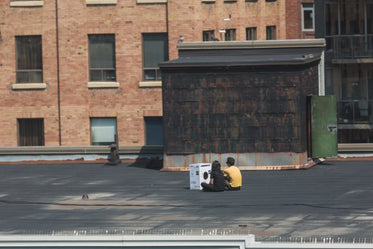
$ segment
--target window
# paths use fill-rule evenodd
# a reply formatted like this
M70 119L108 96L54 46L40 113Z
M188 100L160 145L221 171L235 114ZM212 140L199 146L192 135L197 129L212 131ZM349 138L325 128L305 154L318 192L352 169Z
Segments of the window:
M266 29L266 40L276 40L276 26L267 26Z
M143 35L143 76L144 80L151 81L157 81L161 80L161 75L160 70L158 64L161 62L168 60L168 37L167 33L147 33Z
M314 8L313 3L303 3L302 6L302 29L305 31L313 31L314 29Z
M163 145L163 128L162 117L145 117L145 125L146 141L146 145Z
M89 81L116 81L116 74L115 51L115 36L112 34L97 34L93 35L89 35Z
M18 126L18 145L21 146L44 146L44 120L41 118L31 118L29 119L19 119L17 120Z
M207 31L203 31L203 41L217 41L219 40L215 37L214 32L215 34L214 30L209 30Z
M41 36L15 36L16 42L16 83L42 83L43 79L42 60L42 43Z
M91 144L94 145L109 145L114 143L115 141L115 136L117 133L117 123L116 118L91 118L90 123L91 121Z
M226 29L225 32L225 41L235 41L236 39L236 30L234 29Z
M256 27L249 27L251 28L247 28L246 31L246 40L257 40L257 31Z

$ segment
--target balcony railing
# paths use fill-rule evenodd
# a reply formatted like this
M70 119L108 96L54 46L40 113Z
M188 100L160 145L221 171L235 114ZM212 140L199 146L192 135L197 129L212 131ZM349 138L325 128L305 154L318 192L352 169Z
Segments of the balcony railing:
M328 50L331 54L334 59L350 59L369 58L373 58L373 35L340 35L336 36L332 36L326 37Z

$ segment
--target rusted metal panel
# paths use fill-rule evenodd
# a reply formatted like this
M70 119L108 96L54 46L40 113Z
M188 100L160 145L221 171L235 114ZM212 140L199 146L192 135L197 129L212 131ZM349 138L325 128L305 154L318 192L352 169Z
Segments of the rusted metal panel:
M317 77L317 67L297 66L291 69L285 66L273 68L267 67L257 68L226 69L222 71L220 68L194 71L174 70L165 70L161 73L165 76L163 92L164 103L165 153L220 153L269 152L306 152L306 94L316 94L317 87L315 82L311 82L313 86L306 88L306 83L311 83L306 78Z
M211 162L215 160L221 161L223 170L226 166L224 163L228 157L236 158L236 163L241 170L270 170L293 169L309 168L312 164L307 160L307 153L281 152L277 153L225 153L221 154L213 153L203 153L179 155L170 155L165 154L164 159L164 171L185 171L189 170L189 164L194 163L198 163Z

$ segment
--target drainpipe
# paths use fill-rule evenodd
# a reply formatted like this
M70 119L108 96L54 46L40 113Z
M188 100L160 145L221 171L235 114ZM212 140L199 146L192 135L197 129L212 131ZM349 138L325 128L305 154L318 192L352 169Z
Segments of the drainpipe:
M168 37L168 41L169 39L169 9L168 11L169 6L168 1L170 0L167 0L166 5L166 30ZM168 42L168 49L170 55L170 51L169 46L170 42Z
M57 81L58 99L58 123L59 141L59 146L63 145L62 144L61 139L61 110L60 91L60 72L59 53L59 38L58 19L58 0L55 0L55 14L56 22L55 20L56 28L56 47L57 65Z

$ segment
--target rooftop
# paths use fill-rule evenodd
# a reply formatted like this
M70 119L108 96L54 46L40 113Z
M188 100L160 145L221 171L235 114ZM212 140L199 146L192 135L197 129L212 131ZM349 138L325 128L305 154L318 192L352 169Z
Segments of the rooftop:
M256 241L269 242L302 242L313 241L367 243L373 243L373 226L372 189L373 168L370 161L349 161L341 160L324 162L306 170L258 171L243 171L243 187L241 191L210 193L189 189L189 172L162 172L141 162L128 163L112 166L97 163L93 164L32 164L0 165L1 180L0 187L0 236L28 236L32 235L75 236L129 235L218 236L247 236L254 235Z

